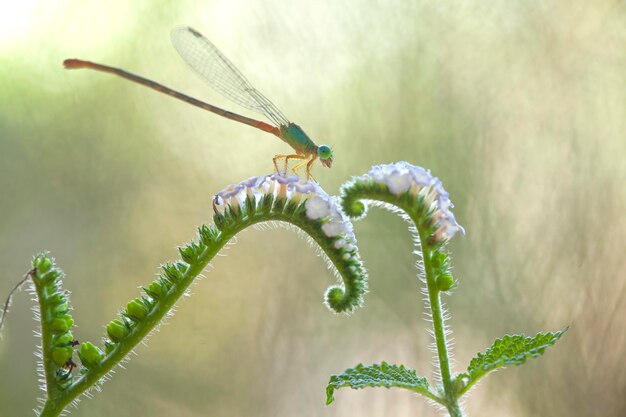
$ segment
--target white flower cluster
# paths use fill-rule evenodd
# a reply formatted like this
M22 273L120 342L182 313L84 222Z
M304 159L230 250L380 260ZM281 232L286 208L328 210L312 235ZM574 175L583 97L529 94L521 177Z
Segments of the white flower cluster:
M286 204L290 202L298 204L305 202L306 215L310 220L327 219L322 226L323 233L329 237L342 236L334 243L337 249L344 247L348 251L355 249L354 244L356 242L351 223L342 211L336 197L330 196L314 181L306 181L295 175L284 177L278 174L274 173L261 177L253 177L234 185L229 186L215 195L213 201L213 208L216 213L223 213L226 206L230 206L234 210L245 209L245 199L250 199L256 206L265 195L273 195L275 199L283 199Z
M413 197L423 196L426 203L436 209L433 218L438 227L434 237L438 240L449 240L458 232L465 233L463 227L458 224L451 210L453 204L439 179L431 174L430 170L401 161L396 163L373 166L365 177L357 178L364 180L368 178L379 184L385 184L391 193L398 196L408 191Z

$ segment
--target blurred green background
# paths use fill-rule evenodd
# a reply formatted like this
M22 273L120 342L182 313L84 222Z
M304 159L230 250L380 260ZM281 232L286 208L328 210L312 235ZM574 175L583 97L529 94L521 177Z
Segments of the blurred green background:
M5 4L0 17L0 290L3 297L28 268L32 254L48 249L67 273L66 288L72 291L77 338L99 342L107 322L155 276L159 263L176 258L176 246L194 237L196 225L211 221L210 197L228 184L271 171L271 156L289 149L274 138L109 75L62 69L61 60L74 56L122 67L229 109L251 115L214 92L188 69L170 44L169 30L180 23L199 29L231 58L251 81L318 142L334 145L335 163L331 171L316 164L315 176L329 193L337 193L341 183L376 164L404 160L429 168L441 179L456 205L455 214L468 233L452 241L458 291L446 301L453 317L456 371L463 370L470 358L504 333L550 331L571 324L571 331L542 359L492 375L465 402L469 416L626 416L626 216L626 7L622 1L338 1L293 2L286 0L240 1L30 1ZM401 390L340 391L333 406L324 408L324 388L329 375L361 362L403 362L430 377L431 353L410 238L400 218L374 209L366 220L355 225L362 256L371 276L365 307L350 317L332 315L322 304L323 289L333 282L320 258L297 235L285 230L247 231L193 289L193 296L180 302L177 313L93 399L81 402L73 416L436 416L423 400ZM31 302L24 292L15 301L0 344L0 416L29 416L38 396Z

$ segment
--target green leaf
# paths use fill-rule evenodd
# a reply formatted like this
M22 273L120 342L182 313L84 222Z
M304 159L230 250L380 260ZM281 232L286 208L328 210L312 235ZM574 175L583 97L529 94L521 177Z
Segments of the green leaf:
M526 362L527 359L539 357L544 353L545 349L555 344L568 329L567 327L556 332L539 333L533 337L527 337L524 335L506 335L501 338L496 340L491 347L487 349L484 353L480 353L471 360L466 373L459 375L460 378L467 379L465 386L460 393L466 392L474 383L491 371L504 366L513 365L520 365Z
M326 404L329 405L334 401L334 391L339 388L346 387L357 389L368 387L383 387L387 388L396 387L402 388L414 391L431 397L433 394L429 392L429 385L425 377L417 376L415 371L402 365L394 365L383 362L379 365L375 364L368 366L360 364L353 368L349 368L340 375L332 375L326 389L327 399Z

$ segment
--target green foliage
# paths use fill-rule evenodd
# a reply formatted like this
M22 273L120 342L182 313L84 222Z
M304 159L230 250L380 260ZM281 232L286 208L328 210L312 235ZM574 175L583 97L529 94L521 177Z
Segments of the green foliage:
M327 397L326 404L329 405L334 401L334 391L340 388L347 387L354 389L359 389L367 387L381 387L388 388L395 387L402 388L430 396L429 393L429 385L426 378L417 375L413 369L406 368L404 365L394 365L383 362L379 365L375 364L368 366L360 364L353 368L349 368L340 374L331 376L330 380L326 388L326 393Z
M462 381L464 386L461 390L461 393L465 392L474 384L488 373L501 367L511 365L520 365L526 362L527 359L540 357L547 348L554 345L569 328L567 328L554 332L539 333L533 337L527 337L524 335L506 335L501 338L496 340L484 353L479 353L471 360L466 373L463 373L457 376L457 380Z

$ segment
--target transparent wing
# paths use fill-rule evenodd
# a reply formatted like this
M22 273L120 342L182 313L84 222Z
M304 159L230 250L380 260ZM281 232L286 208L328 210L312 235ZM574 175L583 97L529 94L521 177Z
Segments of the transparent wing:
M289 120L264 96L254 88L238 69L205 37L190 27L182 26L174 29L171 34L171 40L176 50L192 69L214 88L226 97L244 107L262 114L279 126L289 124Z

